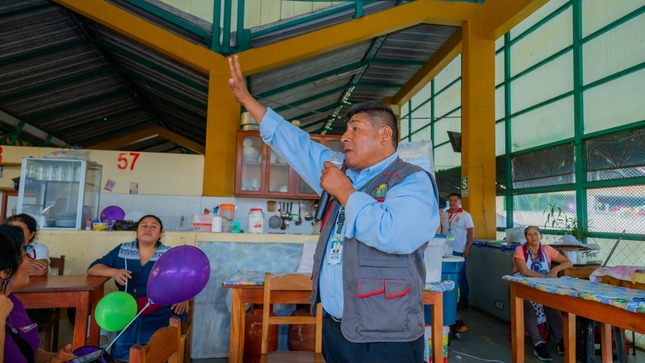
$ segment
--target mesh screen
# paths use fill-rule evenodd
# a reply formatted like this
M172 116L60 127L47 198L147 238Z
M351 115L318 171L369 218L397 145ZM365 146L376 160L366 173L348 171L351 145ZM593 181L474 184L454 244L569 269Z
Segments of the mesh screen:
M566 230L566 225L557 222L555 226L551 225L547 216L551 208L562 211L561 220L566 218L570 220L576 217L576 200L574 191L565 191L561 192L556 192L540 193L516 195L513 199L514 210L513 211L513 222L526 226L532 225L547 229Z
M602 180L619 179L645 176L645 129L630 130L614 134L607 135L588 140L585 142L587 153L587 180L591 181Z
M645 230L645 185L633 185L608 188L592 189L587 190L589 230L596 232L608 232L619 233L624 230L629 234L644 234Z
M573 143L570 143L541 150L530 152L515 156L511 159L512 170L513 187L517 189L545 186L568 184L575 183Z

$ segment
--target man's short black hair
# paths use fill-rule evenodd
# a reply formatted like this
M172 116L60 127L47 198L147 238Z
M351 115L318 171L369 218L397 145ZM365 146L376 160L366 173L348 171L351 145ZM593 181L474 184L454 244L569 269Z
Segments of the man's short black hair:
M449 194L449 199L451 196L455 196L458 197L461 201L461 195L458 193L454 192Z
M398 149L398 124L396 116L390 107L380 102L365 102L353 105L347 112L346 117L348 121L355 115L359 113L364 113L367 115L367 119L377 130L385 126L389 126L392 130L392 142L394 149Z

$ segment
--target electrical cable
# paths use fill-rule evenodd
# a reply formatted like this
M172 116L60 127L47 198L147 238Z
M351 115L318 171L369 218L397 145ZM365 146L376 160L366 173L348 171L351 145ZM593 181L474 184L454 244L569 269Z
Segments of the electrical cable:
M486 359L477 357L461 352L454 350L451 349L451 352L455 358L459 359L462 358L458 355L461 355L478 360L489 362L504 363L503 361L491 359Z

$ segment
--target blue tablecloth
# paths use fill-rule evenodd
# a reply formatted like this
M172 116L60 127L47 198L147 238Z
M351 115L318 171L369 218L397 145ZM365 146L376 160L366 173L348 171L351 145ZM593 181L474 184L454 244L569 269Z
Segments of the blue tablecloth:
M553 294L571 296L593 301L609 305L637 313L645 313L645 291L637 290L594 282L587 280L566 277L558 278L539 278L519 277L507 275L502 279L527 285L533 288Z

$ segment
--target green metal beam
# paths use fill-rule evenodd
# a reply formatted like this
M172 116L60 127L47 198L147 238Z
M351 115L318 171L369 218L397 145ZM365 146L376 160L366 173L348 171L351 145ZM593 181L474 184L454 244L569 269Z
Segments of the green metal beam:
M125 0L126 2L147 12L169 23L179 27L201 38L205 44L209 44L211 41L211 34L209 34L203 29L197 26L192 23L181 18L148 2L141 0Z
M302 119L317 115L326 113L336 108L338 106L335 104L331 105L329 105L307 113L303 114L297 116L297 119ZM320 120L322 121L318 121L311 123L310 123L302 127L307 127L313 124L316 124L320 122L326 122L326 120Z
M280 32L287 29L300 25L310 23L313 21L327 17L331 15L343 12L354 8L354 4L350 3L348 4L344 4L334 7L318 11L313 14L288 21L269 27L252 31L251 35L251 39L262 36Z
M208 45L209 49L217 53L221 54L221 48L219 45L219 41L221 33L220 26L222 0L213 0L213 7L212 36L209 44ZM244 3L244 0L239 2Z
M512 97L511 92L511 84L510 80L511 70L510 33L504 34L504 44L502 48L504 51L504 76L503 84L505 85L504 94L504 115L505 123L504 127L505 145L505 184L506 182L505 197L506 221L506 227L513 227L514 218L514 199L512 173L512 160L511 156L512 148L512 120L510 116L512 111L511 106Z
M312 83L319 80L324 79L328 77L352 71L359 69L368 65L364 62L355 62L350 64L344 65L328 71L305 78L301 80L284 85L284 86L275 88L270 91L257 94L256 96L262 98L267 98L273 95L293 89L306 84Z
M286 105L276 108L275 111L279 113L292 107L300 105L332 94L346 90L355 86L352 84L348 85L345 85L314 95Z
M573 85L574 91L573 95L574 107L574 159L576 203L576 209L577 221L582 227L585 232L588 230L587 195L583 185L586 180L587 160L584 143L582 140L584 136L584 95L582 90L584 85L583 74L583 58L582 31L582 7L581 0L573 0L572 8L573 60Z

